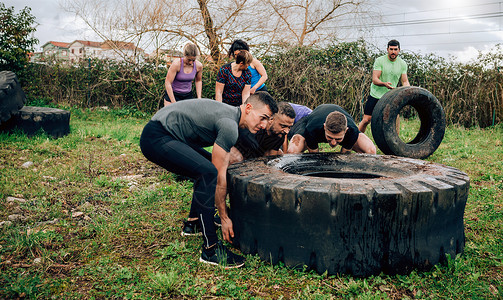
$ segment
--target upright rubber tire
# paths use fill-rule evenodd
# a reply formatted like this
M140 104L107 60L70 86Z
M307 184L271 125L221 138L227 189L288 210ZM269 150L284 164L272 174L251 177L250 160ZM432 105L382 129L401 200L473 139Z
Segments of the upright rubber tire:
M373 111L371 123L372 135L377 146L384 154L423 159L429 156L438 148L442 141L444 136L446 123L444 110L437 98L424 88L416 87L401 87L389 91L378 101ZM404 143L400 138L396 129L396 119L402 109L408 105L414 107L418 114L421 123L419 131L415 138L408 143Z
M250 160L228 167L228 183L232 218L235 236L234 242L245 254L258 254L262 260L275 264L281 261L287 266L301 268L305 266L320 273L337 274L345 273L364 277L381 273L392 274L409 274L414 268L423 271L444 260L447 253L453 258L464 249L465 240L463 218L469 187L469 177L458 169L425 161L401 157L355 154L320 153L316 154L296 154Z
M0 124L1 124L7 121L23 107L26 100L26 96L19 83L17 77L14 72L8 71L1 71L0 74Z
M16 128L20 129L29 136L32 136L41 130L54 138L58 138L68 134L70 131L70 112L65 110L46 107L24 106L14 115L12 117L9 121L2 125L2 129L5 130L10 131Z

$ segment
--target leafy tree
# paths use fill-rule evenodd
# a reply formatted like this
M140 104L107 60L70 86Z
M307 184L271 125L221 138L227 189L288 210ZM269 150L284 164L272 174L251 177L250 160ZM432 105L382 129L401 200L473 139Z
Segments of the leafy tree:
M35 23L35 18L31 13L31 8L26 7L17 14L14 11L14 7L6 7L4 3L0 2L0 70L9 70L15 72L21 71L28 62L29 61L28 52L33 51L33 46L38 43L38 40L31 35L36 29L33 24Z

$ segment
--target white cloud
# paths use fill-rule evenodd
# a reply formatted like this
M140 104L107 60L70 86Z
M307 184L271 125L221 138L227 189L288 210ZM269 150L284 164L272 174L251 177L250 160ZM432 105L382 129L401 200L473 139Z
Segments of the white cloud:
M57 0L2 0L6 7L15 7L15 14L25 7L31 7L31 14L35 16L37 25L34 35L39 41L39 43L35 50L40 51L42 45L49 41L70 42L79 39L97 41L101 40L82 20L73 14L66 11L61 7Z
M456 51L454 55L457 57L457 60L463 63L467 63L476 59L479 53L479 50L472 46L470 46L460 51Z
M458 61L467 62L477 57L479 51L489 51L497 44L503 42L503 27L502 4L493 0L425 0L421 1L411 0L403 0L399 2L388 0L375 0L380 2L376 7L382 7L381 13L384 17L385 23L394 25L379 27L379 45L384 45L387 39L396 38L401 42L403 50L422 54L433 53L448 58L454 58Z

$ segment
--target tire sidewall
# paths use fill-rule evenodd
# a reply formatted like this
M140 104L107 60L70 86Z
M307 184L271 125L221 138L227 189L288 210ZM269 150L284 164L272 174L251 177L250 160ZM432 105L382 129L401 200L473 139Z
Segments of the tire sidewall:
M23 107L26 100L25 94L20 85L16 75L10 71L1 71L0 74L0 124L1 124L7 121Z
M437 98L424 88L416 87L401 87L390 91L383 96L378 102L373 112L371 129L374 139L378 147L386 154L416 158L425 158L431 155L438 147L443 139L445 132L445 113L440 103ZM414 107L418 114L421 124L418 134L413 140L408 143L404 143L400 138L396 129L396 119L402 109L408 105Z
M446 253L453 257L464 249L464 232L463 217L469 189L469 179L466 174L454 168L420 160L401 157L359 154L318 153L314 154L289 154L279 157L258 158L231 165L228 170L229 195L235 236L234 241L245 254L257 254L264 260L274 264L282 262L291 267L300 266L331 274L344 273L360 276L376 275L382 272L389 274L409 274L413 269L428 270L433 265L444 260ZM314 170L323 171L340 171L346 173L376 173L386 177L373 179L346 177L329 178L304 176Z

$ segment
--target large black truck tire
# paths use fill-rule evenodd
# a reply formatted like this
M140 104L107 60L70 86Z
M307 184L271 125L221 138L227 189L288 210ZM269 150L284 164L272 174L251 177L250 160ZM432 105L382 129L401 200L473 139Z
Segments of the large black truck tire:
M23 107L26 100L25 94L21 88L16 75L10 71L0 71L0 124L4 123L11 118L11 116L17 113L19 109Z
M320 153L316 154L297 154L255 159L232 165L228 168L228 181L232 221L235 235L234 242L244 254L258 254L262 260L275 264L281 261L288 267L313 269L320 273L337 274L350 274L364 277L381 273L392 274L408 274L414 269L424 271L441 262L449 255L453 258L464 250L465 240L463 218L469 187L469 177L458 169L425 161L403 157L353 154Z
M12 117L9 121L2 125L2 129L7 130L11 130L16 128L20 129L29 136L31 136L42 130L50 136L54 138L58 138L68 134L70 131L70 111L47 107L24 106L15 114Z
M423 159L429 156L438 148L444 137L446 123L444 110L437 98L424 88L408 86L393 89L386 93L377 103L373 111L371 122L372 135L377 146L384 154ZM421 123L419 131L415 138L407 143L403 142L398 135L396 128L396 119L402 109L408 105L414 107L418 114Z

